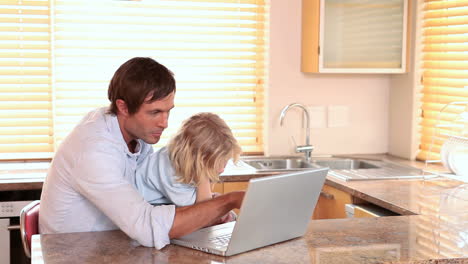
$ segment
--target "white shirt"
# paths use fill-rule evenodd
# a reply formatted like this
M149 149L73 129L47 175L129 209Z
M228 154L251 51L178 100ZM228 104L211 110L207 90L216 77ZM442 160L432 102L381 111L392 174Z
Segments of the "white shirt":
M149 155L142 161L141 165L137 168L135 180L135 185L139 192L144 196L145 200L153 204L174 204L177 206L185 206L194 204L196 199L196 187L193 185L185 184L178 182L166 147L164 147Z
M61 144L51 164L42 190L39 223L40 233L56 233L97 231L110 230L119 228L129 236L145 246L161 248L170 243L168 234L173 222L175 213L175 205L151 206L133 186L136 170L147 155L152 154L152 147L139 139L135 153L130 152L121 133L116 115L106 114L107 108L101 108L88 113Z

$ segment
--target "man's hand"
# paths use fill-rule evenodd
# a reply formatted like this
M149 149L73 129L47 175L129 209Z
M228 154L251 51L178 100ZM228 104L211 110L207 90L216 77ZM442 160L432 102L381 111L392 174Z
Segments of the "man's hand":
M201 228L207 226L214 224L222 219L226 221L232 220L233 217L230 213L231 209L240 208L244 197L245 191L236 191L221 195L216 197L190 206L178 207L177 206L172 227L169 233L169 238L174 238L183 236Z

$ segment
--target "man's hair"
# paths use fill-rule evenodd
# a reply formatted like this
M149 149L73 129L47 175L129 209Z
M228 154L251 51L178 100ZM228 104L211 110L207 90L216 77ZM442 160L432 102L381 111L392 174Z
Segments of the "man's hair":
M117 114L118 110L116 102L119 99L123 100L127 106L129 114L133 114L137 112L147 97L151 96L149 103L164 98L176 90L175 80L171 71L161 64L150 58L136 57L127 61L118 68L109 84L108 93L108 97L111 103L109 110L110 113Z
M218 115L211 113L200 113L194 115L184 122L181 128L178 132L170 141L168 145L168 153L179 182L194 185L198 185L202 177L208 177L213 182L219 181L219 169L224 167L226 162L232 158L236 163L241 153L241 149L228 126Z

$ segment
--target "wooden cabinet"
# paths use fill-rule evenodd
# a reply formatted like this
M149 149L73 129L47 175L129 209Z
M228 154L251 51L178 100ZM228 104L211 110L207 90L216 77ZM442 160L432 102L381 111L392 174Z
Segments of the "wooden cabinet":
M378 217L378 215L377 215L372 212L361 207L355 207L354 210L354 217L359 218L365 218L374 217Z
M352 203L352 196L347 193L330 186L324 185L318 201L312 219L327 219L342 218L346 218L345 205L346 204Z
M224 193L232 192L233 191L243 191L247 190L247 189L249 182L245 181L247 182L225 182L224 185Z
M354 217L359 218L378 217L399 215L389 210L388 210L372 204L366 203L368 204L356 204L354 207Z
M353 198L350 194L327 185L324 185L312 218L313 219L325 219L342 218L346 218L345 204L353 203ZM249 182L245 181L246 182L224 182L215 184L214 191L222 194L234 191L247 190ZM239 213L239 210L233 210L237 213Z
M223 194L224 192L223 183L221 182L217 183L215 183L212 188L212 192L214 193L218 193Z
M402 73L407 72L407 61L409 61L409 53L407 48L410 42L409 26L410 0L365 1L357 0L342 1L338 0L303 0L302 11L302 72L325 73Z

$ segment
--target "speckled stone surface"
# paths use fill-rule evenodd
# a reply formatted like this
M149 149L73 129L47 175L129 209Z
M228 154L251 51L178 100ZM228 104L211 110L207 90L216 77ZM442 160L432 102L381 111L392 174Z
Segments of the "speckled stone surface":
M43 183L47 173L47 169L29 169L26 162L23 168L23 163L18 163L17 167L6 169L5 170L3 166L0 170L0 191L11 191L34 190L38 190L42 189ZM41 162L37 164L44 164L44 162ZM4 164L7 165L8 161ZM2 165L1 161L0 165ZM48 162L46 165L48 166Z
M43 179L23 179L19 180L15 179L17 180L0 180L0 191L12 191L33 190L38 190L42 189L43 183Z
M461 186L461 182L452 180L438 179L426 181L420 180L398 180L346 182L332 177L327 177L326 184L349 193L355 197L372 203L405 216L358 219L343 219L311 221L308 232L304 237L227 258L217 256L193 250L171 245L160 251L139 246L120 231L47 235L35 236L33 246L33 263L209 263L213 264L220 263L445 263L468 263L468 229L466 225L466 218L447 217L440 214L442 205L451 189ZM15 179L0 180L0 190L18 190L41 189L43 179L22 179L15 176ZM411 166L422 168L424 163L404 160L383 155L359 155L358 158L385 158ZM265 174L223 175L222 180L226 182L239 181L248 181L249 179L269 175Z
M449 190L462 185L462 182L444 178L438 178L427 180L420 179L402 180L380 180L358 181L344 181L328 175L325 184L331 186L348 193L355 197L374 204L399 214L404 215L433 214L438 211L438 204L442 200ZM379 160L384 159L404 165L422 169L426 166L423 162L406 160L382 154L370 154L368 155L347 155L342 157L355 158L372 159ZM269 174L261 174L227 175L220 178L225 182L238 181L247 181L252 178L261 177L268 175ZM444 170L439 166L431 166L431 170Z
M32 263L175 263L311 263L329 264L380 263L468 263L468 257L467 248L460 248L458 232L448 232L452 227L430 216L398 216L393 217L322 220L311 221L307 233L303 237L280 243L230 257L222 257L178 246L170 245L159 251L153 248L148 248L140 246L120 231L58 234L34 236ZM438 239L440 231L444 231L445 239Z
M427 211L430 206L433 212L437 210L439 203L451 189L461 186L462 182L446 179L418 180L393 180L371 181L364 181L346 182L327 177L326 184L349 193L353 196L367 201L402 215L427 214L433 214Z

